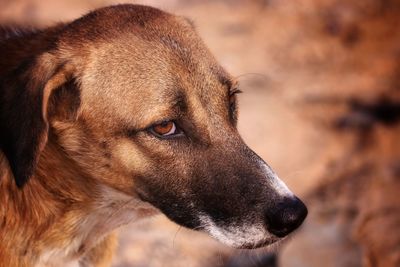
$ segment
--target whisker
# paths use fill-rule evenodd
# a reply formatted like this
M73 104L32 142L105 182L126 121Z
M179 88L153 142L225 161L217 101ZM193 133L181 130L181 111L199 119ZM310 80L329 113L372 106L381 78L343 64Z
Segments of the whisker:
M175 240L178 234L182 228L182 226L179 226L174 236L173 240L172 247L175 248Z
M236 87L240 89L244 87L257 88L265 88L267 84L271 83L271 78L264 74L260 73L244 73L233 78L236 82ZM247 84L248 85L243 85L243 83Z
M271 80L270 79L267 75L261 73L249 72L251 73L246 73L238 75L239 76L234 77L234 79L238 79L246 76L251 76L249 75L254 76L261 77L267 80Z

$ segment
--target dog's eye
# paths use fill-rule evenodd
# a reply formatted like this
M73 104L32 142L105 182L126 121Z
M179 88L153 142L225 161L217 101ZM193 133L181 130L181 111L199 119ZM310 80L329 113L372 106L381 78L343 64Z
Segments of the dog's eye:
M150 130L155 134L162 137L174 135L179 133L179 131L176 125L173 121L165 121L163 122L152 126Z

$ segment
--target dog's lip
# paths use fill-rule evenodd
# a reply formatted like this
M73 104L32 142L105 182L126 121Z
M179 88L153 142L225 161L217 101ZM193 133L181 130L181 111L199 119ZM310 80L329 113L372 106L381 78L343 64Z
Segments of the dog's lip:
M282 238L274 238L268 237L256 243L245 243L237 247L237 249L245 249L249 250L252 249L256 249L268 246L273 244L277 242L282 240Z
M147 195L147 193L145 191L136 189L135 192L136 195L141 201L150 203L149 198Z

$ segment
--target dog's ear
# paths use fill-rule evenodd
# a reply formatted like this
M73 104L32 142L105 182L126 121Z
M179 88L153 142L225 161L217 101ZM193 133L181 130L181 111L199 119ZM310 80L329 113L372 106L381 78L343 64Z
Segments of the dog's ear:
M46 52L33 60L28 61L15 69L13 73L9 75L7 80L3 80L2 89L0 113L0 137L1 147L8 161L16 183L18 187L22 187L34 173L41 153L47 142L49 126L48 121L48 101L53 91L61 86L73 77L73 67L69 64L58 60L55 55Z

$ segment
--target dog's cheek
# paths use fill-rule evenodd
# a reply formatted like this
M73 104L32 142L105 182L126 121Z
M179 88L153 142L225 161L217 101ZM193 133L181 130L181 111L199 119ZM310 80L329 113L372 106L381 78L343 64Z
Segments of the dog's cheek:
M104 152L96 139L87 128L78 122L64 121L51 121L52 134L52 138L54 138L56 143L60 146L67 157L83 170L94 175L94 177L99 177L102 173L104 169L109 169L111 166L110 161L110 157L106 157L107 153Z
M148 175L144 176L138 176L135 183L136 191L142 200L150 203L170 219L179 224L192 229L200 226L200 222L197 216L198 212L195 203L193 193L188 190L188 185L181 184L182 180L175 174L168 172L161 173L158 169L155 176Z
M152 162L132 141L127 138L110 138L96 136L92 130L78 122L58 121L53 121L52 126L53 132L56 137L57 142L74 162L92 176L91 178L96 180L100 183L104 184L118 190L131 194L134 190L135 183L134 178L139 175L144 175L152 169Z
M122 169L127 173L133 173L141 175L145 174L150 169L152 165L152 161L145 155L135 143L128 139L120 138L113 147L112 152L113 160L117 166L118 166Z
M79 156L83 156L88 149L86 145L88 142L85 140L87 139L83 131L76 122L62 121L51 121L51 127L53 135L57 142L63 149L63 151L73 158Z

